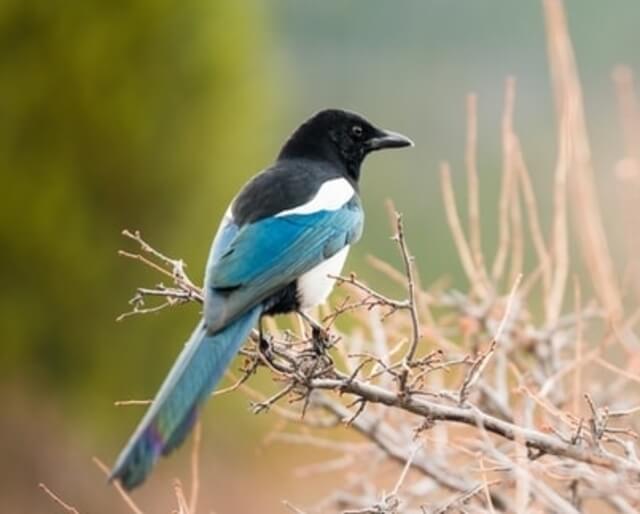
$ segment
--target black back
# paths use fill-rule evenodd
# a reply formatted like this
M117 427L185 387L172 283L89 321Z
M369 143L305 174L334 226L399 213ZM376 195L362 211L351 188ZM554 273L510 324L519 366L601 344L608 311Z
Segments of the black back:
M298 127L283 146L274 165L257 175L246 184L234 201L232 212L235 222L240 225L253 222L303 204L310 201L325 181L341 177L347 179L357 192L361 164L368 152L366 144L369 139L380 135L382 132L358 114L336 109L327 109L317 113ZM358 132L354 132L354 127L358 127Z
M337 178L344 177L338 168L329 163L304 159L280 161L252 178L244 187L233 202L232 213L235 223L241 226L276 214L282 211L294 208L311 200L325 181Z

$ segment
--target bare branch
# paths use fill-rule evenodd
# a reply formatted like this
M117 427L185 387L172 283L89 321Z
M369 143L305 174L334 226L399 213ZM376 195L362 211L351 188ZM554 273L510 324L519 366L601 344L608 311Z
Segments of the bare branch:
M66 511L75 514L79 514L79 511L74 507L70 505L65 502L43 483L39 483L38 486L41 489L57 504Z

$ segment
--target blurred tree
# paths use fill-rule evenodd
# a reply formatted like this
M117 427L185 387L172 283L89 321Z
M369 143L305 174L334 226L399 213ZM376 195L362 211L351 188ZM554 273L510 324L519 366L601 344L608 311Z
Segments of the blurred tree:
M116 258L122 227L138 228L164 248L180 248L181 256L205 258L209 239L230 195L264 148L254 136L264 118L269 92L263 61L265 37L259 6L232 1L188 0L181 2L146 0L124 2L101 0L63 2L6 0L0 3L0 167L4 205L0 208L2 341L0 352L4 383L19 381L85 405L90 396L151 394L196 318L193 312L134 321L121 328L114 323L141 270Z

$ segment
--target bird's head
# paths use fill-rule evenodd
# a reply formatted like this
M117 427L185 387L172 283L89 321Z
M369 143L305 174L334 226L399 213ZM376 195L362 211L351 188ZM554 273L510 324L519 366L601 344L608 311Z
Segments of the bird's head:
M359 179L361 165L364 159L370 152L390 148L399 148L414 145L410 139L400 134L378 128L360 115L352 112L336 109L326 109L315 114L301 125L291 136L280 152L279 159L304 158L326 160L341 167L347 175L355 181Z

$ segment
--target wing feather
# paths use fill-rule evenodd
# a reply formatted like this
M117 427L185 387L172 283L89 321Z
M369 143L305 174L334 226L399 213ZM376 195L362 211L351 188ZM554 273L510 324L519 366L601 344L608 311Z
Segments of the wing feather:
M209 330L214 331L218 330L250 308L262 301L359 238L362 230L363 213L356 196L340 209L332 211L324 210L309 214L298 214L268 218L243 226L216 261L211 263L207 271L205 317Z

